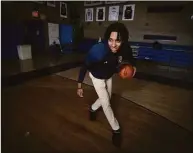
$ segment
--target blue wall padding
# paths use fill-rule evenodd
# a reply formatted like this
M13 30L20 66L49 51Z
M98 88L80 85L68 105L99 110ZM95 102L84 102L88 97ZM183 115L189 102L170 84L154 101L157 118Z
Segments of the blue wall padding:
M62 45L72 43L73 41L73 26L71 25L64 24L60 24L59 27L59 36L60 42Z

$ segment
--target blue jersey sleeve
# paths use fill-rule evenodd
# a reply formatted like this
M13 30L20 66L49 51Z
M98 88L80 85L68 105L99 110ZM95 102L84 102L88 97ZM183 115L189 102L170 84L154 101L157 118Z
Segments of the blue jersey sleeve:
M99 43L99 44L94 45L89 51L87 55L86 56L85 60L82 67L81 68L79 73L78 82L81 83L84 81L85 76L88 69L93 69L101 63L104 57L106 52L105 45L103 43Z

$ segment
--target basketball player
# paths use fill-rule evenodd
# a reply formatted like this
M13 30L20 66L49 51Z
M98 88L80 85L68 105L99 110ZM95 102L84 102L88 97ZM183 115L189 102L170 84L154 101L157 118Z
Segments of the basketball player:
M107 119L112 129L112 141L115 146L120 147L121 143L121 129L119 124L113 113L110 103L112 92L112 77L115 73L119 72L121 65L126 64L131 64L134 68L134 72L133 76L135 75L136 69L134 66L134 59L132 55L132 50L128 43L128 38L129 36L127 28L121 23L116 22L110 25L107 29L104 35L104 42L98 43L93 46L88 53L84 64L80 70L78 81L78 85L77 94L81 97L83 97L82 83L86 73L88 69L89 75L93 83L96 92L99 98L90 106L89 110L90 116L90 120L92 121L96 120L96 112L101 106Z

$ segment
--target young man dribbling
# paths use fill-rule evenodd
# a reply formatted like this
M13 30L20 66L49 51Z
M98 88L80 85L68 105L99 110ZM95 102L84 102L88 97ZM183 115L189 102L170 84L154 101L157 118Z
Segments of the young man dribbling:
M81 68L78 79L78 87L77 92L78 96L83 97L82 83L86 73L88 69L89 75L91 79L98 97L98 99L89 107L90 119L92 121L96 120L96 112L101 106L107 119L112 129L112 141L114 145L119 147L121 144L121 129L119 124L117 120L114 115L113 111L110 104L110 101L112 93L112 77L115 73L119 72L121 67L126 64L132 65L134 69L133 77L135 75L136 69L134 65L134 59L132 55L132 50L128 42L129 34L127 28L121 23L117 22L110 25L107 29L104 35L104 43L98 43L93 46L88 53L86 57L85 62Z

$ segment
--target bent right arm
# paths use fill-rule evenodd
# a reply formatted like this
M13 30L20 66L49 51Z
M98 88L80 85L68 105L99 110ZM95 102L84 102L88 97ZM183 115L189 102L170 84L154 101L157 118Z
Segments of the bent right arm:
M79 97L83 97L83 93L82 82L83 82L87 71L91 69L93 70L98 68L98 66L102 63L100 62L90 62L86 64L86 62L85 62L80 69L78 79L77 96L78 94Z
M78 88L81 88L81 85L84 80L87 70L88 70L86 64L84 63L80 69L78 79Z
M80 97L83 97L83 95L82 82L83 82L87 71L87 68L84 62L82 66L80 69L78 79L77 95Z
M90 71L99 69L102 65L103 63L103 59L101 58L105 52L103 52L104 46L104 44L97 44L95 45L91 48L86 56L85 60L81 68L80 69L78 79L78 89L79 93L83 93L82 84L82 83L84 80L87 70L89 70ZM79 95L81 95L82 94L78 94L80 97L84 97Z
M99 65L103 62L86 62L88 63L85 62L80 69L78 79L78 88L82 88L82 82L83 82L87 71L91 69L94 70L95 69L99 69L97 68L101 66Z

